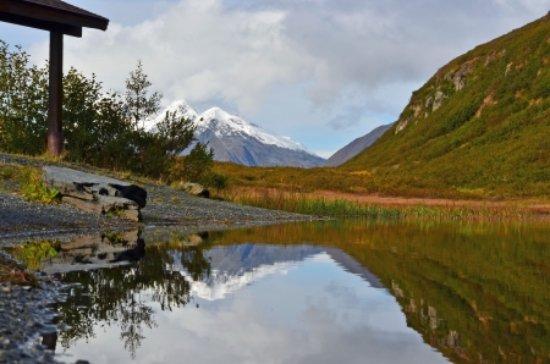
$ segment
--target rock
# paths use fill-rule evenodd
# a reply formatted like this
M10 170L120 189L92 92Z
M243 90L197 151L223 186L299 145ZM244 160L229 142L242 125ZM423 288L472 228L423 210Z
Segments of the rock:
M78 236L73 238L69 241L60 243L58 254L44 262L41 270L50 275L86 269L93 269L108 268L116 266L128 264L143 257L144 251L144 242L141 238L138 230L123 232L107 232L103 234L94 234Z
M141 215L139 210L146 206L147 192L143 188L126 182L111 178L79 171L67 168L51 166L43 166L44 178L46 184L59 190L62 196L62 201L85 211L98 214L106 214L111 213L132 220L139 221Z
M434 97L432 107L432 111L434 111L438 110L441 106L445 98L446 98L444 94L441 90L437 90Z
M201 185L197 183L185 182L186 183L181 183L176 187L181 190L182 190L191 195L208 198L210 197L210 193L208 189Z
M406 128L406 127L412 119L411 117L408 117L404 119L398 122L398 123L395 130L395 134L397 134Z

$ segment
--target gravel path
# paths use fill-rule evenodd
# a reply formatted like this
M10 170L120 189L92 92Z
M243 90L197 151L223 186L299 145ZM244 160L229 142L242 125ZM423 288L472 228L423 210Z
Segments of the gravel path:
M312 220L311 216L302 215L280 211L263 209L226 202L195 197L168 187L160 186L150 186L145 186L149 195L148 200L148 204L142 211L145 224L163 223L170 222L182 225L198 221L202 222L219 223L226 223L230 226L232 222L240 223L245 222L274 222L295 221Z
M147 185L148 197L147 205L142 211L144 225L170 225L193 226L200 225L206 227L210 225L217 228L221 225L229 227L236 226L310 220L314 218L309 216L245 206L226 202L195 197L165 186ZM115 228L136 227L135 223L114 218L101 217L80 211L67 205L43 205L27 202L16 196L0 192L0 245L8 239L38 236L47 236L71 233L81 233L104 228ZM5 154L0 154L0 164L9 164L30 165L39 167L45 163L39 160Z
M310 220L314 218L310 216L238 205L231 203L195 197L167 187L155 186L145 186L149 193L148 204L142 211L143 217L142 225L175 225L192 227L200 225L207 231L209 225L217 229L221 226L237 226ZM122 219L104 217L80 211L68 205L44 205L25 201L19 197L6 194L0 192L0 247L9 241L18 240L33 237L43 237L56 235L84 233L104 229L120 229L138 227L136 223Z

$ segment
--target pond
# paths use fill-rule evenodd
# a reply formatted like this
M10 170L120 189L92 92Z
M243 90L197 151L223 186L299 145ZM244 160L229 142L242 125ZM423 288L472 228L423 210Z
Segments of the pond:
M84 358L94 363L152 363L183 362L206 363L413 363L468 362L544 362L550 359L550 226L542 224L511 224L432 222L376 222L347 220L343 221L304 223L188 235L179 233L177 229L152 229L124 234L104 234L99 237L78 240L56 248L59 252L41 262L42 269L71 285L67 301L58 305L61 329L54 345L57 360L71 362Z

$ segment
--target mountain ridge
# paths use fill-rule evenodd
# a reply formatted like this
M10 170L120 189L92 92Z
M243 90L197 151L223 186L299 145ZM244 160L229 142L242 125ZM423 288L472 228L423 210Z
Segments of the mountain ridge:
M337 151L330 157L326 160L325 166L332 167L336 167L341 165L369 147L377 141L393 124L386 124L377 127L372 130L364 135L355 139Z

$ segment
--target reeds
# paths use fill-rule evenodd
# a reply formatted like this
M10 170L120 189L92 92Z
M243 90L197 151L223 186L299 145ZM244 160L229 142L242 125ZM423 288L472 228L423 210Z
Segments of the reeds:
M512 207L501 208L489 207L447 206L405 205L376 204L335 197L317 196L313 193L287 192L274 189L234 188L222 192L219 197L240 204L317 216L332 217L357 217L377 219L430 218L463 220L476 219L510 219L531 217L532 213L523 209Z

